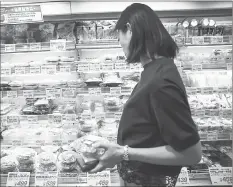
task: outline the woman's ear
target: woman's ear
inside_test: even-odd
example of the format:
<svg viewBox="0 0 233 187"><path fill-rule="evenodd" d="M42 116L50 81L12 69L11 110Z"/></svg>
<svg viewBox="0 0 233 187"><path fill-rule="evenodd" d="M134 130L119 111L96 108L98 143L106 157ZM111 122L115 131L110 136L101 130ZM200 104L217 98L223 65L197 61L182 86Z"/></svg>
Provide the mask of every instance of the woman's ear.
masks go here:
<svg viewBox="0 0 233 187"><path fill-rule="evenodd" d="M132 29L130 24L128 22L126 25L128 31L132 32Z"/></svg>

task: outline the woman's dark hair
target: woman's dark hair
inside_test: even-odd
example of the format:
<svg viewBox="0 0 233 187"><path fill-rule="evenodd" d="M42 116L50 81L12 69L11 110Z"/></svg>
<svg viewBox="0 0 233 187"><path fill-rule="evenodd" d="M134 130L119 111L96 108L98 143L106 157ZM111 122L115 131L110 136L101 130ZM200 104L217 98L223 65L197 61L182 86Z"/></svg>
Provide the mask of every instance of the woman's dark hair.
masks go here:
<svg viewBox="0 0 233 187"><path fill-rule="evenodd" d="M174 59L178 51L178 47L163 25L162 23L154 11L148 6L143 4L138 3L134 3L127 7L122 13L115 27L115 30L119 30L123 32L126 32L128 28L127 24L130 24L132 31L132 37L129 46L129 55L127 59L128 63L133 63L140 62L140 56L149 54L150 57L153 61L155 58L155 56L162 56Z"/></svg>

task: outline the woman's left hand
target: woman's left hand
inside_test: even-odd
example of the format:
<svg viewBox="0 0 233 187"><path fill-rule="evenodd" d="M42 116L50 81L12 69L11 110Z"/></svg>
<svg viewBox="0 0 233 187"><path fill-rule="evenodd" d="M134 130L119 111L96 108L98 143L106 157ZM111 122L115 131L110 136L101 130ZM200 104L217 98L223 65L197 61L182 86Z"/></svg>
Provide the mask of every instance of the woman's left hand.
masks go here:
<svg viewBox="0 0 233 187"><path fill-rule="evenodd" d="M98 165L88 173L93 173L100 172L106 169L107 168L112 168L117 164L121 162L123 154L124 154L124 150L123 146L121 146L117 144L109 142L103 141L99 141L93 144L94 149L95 148L101 148L105 149L105 153L101 156L100 156Z"/></svg>

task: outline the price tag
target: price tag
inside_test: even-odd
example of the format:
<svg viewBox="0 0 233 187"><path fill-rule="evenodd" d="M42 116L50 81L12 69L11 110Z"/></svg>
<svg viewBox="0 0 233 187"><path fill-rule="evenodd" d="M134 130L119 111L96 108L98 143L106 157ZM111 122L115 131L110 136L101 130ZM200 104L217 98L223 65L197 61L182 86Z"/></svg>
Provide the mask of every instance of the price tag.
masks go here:
<svg viewBox="0 0 233 187"><path fill-rule="evenodd" d="M194 36L196 37L192 37L192 44L196 45L200 45L204 44L204 37L202 36Z"/></svg>
<svg viewBox="0 0 233 187"><path fill-rule="evenodd" d="M87 173L87 180L88 186L103 186L107 187L111 186L110 173L110 171L101 171L103 172L94 173L96 174L91 174Z"/></svg>
<svg viewBox="0 0 233 187"><path fill-rule="evenodd" d="M201 88L201 93L204 94L212 94L213 92L213 87L203 87L205 88Z"/></svg>
<svg viewBox="0 0 233 187"><path fill-rule="evenodd" d="M74 97L75 95L76 89L74 88L64 88L66 89L62 89L62 93L63 97Z"/></svg>
<svg viewBox="0 0 233 187"><path fill-rule="evenodd" d="M30 50L33 51L40 51L41 49L41 43L30 43Z"/></svg>
<svg viewBox="0 0 233 187"><path fill-rule="evenodd" d="M7 123L9 126L18 125L20 123L19 116L7 116Z"/></svg>
<svg viewBox="0 0 233 187"><path fill-rule="evenodd" d="M45 145L45 140L36 140L35 142L36 146L41 146Z"/></svg>
<svg viewBox="0 0 233 187"><path fill-rule="evenodd" d="M26 68L24 67L22 67L18 66L20 67L15 67L15 74L25 74L26 72Z"/></svg>
<svg viewBox="0 0 233 187"><path fill-rule="evenodd" d="M53 124L61 124L62 123L62 119L63 119L61 114L53 114L52 121Z"/></svg>
<svg viewBox="0 0 233 187"><path fill-rule="evenodd" d="M218 93L227 93L228 91L228 87L218 87L217 90Z"/></svg>
<svg viewBox="0 0 233 187"><path fill-rule="evenodd" d="M232 185L232 168L230 167L210 167L209 170L211 181L213 185Z"/></svg>
<svg viewBox="0 0 233 187"><path fill-rule="evenodd" d="M126 70L126 63L115 63L115 70Z"/></svg>
<svg viewBox="0 0 233 187"><path fill-rule="evenodd" d="M103 63L102 66L102 70L113 70L113 64L109 63Z"/></svg>
<svg viewBox="0 0 233 187"><path fill-rule="evenodd" d="M58 172L36 172L35 177L35 186L38 187L57 187Z"/></svg>
<svg viewBox="0 0 233 187"><path fill-rule="evenodd" d="M130 87L121 87L121 94L124 95L130 95L132 91L132 88Z"/></svg>
<svg viewBox="0 0 233 187"><path fill-rule="evenodd" d="M34 90L23 90L23 97L28 98L34 98Z"/></svg>
<svg viewBox="0 0 233 187"><path fill-rule="evenodd" d="M28 123L33 124L38 124L38 116L36 115L30 115L28 116L27 117Z"/></svg>
<svg viewBox="0 0 233 187"><path fill-rule="evenodd" d="M71 70L71 66L69 65L61 65L60 68L60 72L62 72L69 73Z"/></svg>
<svg viewBox="0 0 233 187"><path fill-rule="evenodd" d="M7 97L10 98L17 98L18 96L17 91L7 91Z"/></svg>
<svg viewBox="0 0 233 187"><path fill-rule="evenodd" d="M227 63L227 70L232 70L232 63Z"/></svg>
<svg viewBox="0 0 233 187"><path fill-rule="evenodd" d="M205 110L195 110L194 113L194 115L200 117L204 117L205 115Z"/></svg>
<svg viewBox="0 0 233 187"><path fill-rule="evenodd" d="M189 87L188 88L187 86L186 91L188 95L193 95L197 94L197 88Z"/></svg>
<svg viewBox="0 0 233 187"><path fill-rule="evenodd" d="M100 71L100 64L90 64L89 66L89 70L92 71Z"/></svg>
<svg viewBox="0 0 233 187"><path fill-rule="evenodd" d="M61 93L61 89L59 88L47 88L46 91L46 98L49 99L53 99L60 98L62 94Z"/></svg>
<svg viewBox="0 0 233 187"><path fill-rule="evenodd" d="M48 74L55 74L57 72L57 68L56 65L45 65L41 66L41 73Z"/></svg>
<svg viewBox="0 0 233 187"><path fill-rule="evenodd" d="M15 52L16 51L15 44L5 44L5 52L7 53L10 52L8 53L12 52Z"/></svg>
<svg viewBox="0 0 233 187"><path fill-rule="evenodd" d="M79 64L78 66L78 70L76 71L81 72L88 72L89 70L89 64Z"/></svg>
<svg viewBox="0 0 233 187"><path fill-rule="evenodd" d="M50 40L50 50L53 51L65 51L66 49L66 40L64 39L60 39L56 40Z"/></svg>
<svg viewBox="0 0 233 187"><path fill-rule="evenodd" d="M120 120L122 115L123 114L118 112L117 114L117 111L114 115L116 120Z"/></svg>
<svg viewBox="0 0 233 187"><path fill-rule="evenodd" d="M110 87L110 94L115 94L116 95L121 94L121 87Z"/></svg>
<svg viewBox="0 0 233 187"><path fill-rule="evenodd" d="M30 174L30 172L9 172L8 174L6 186L9 187L15 186L19 186L24 187L29 186Z"/></svg>
<svg viewBox="0 0 233 187"><path fill-rule="evenodd" d="M62 122L76 122L76 115L74 114L66 114L62 116Z"/></svg>
<svg viewBox="0 0 233 187"><path fill-rule="evenodd" d="M130 70L141 70L142 67L141 64L136 63L134 64L130 64Z"/></svg>
<svg viewBox="0 0 233 187"><path fill-rule="evenodd" d="M192 71L201 71L202 69L202 64L192 64Z"/></svg>
<svg viewBox="0 0 233 187"><path fill-rule="evenodd" d="M1 74L2 76L7 75L11 75L11 68L10 67L8 68L1 67Z"/></svg>
<svg viewBox="0 0 233 187"><path fill-rule="evenodd" d="M41 72L41 67L39 66L30 66L30 73L33 74L40 74Z"/></svg>
<svg viewBox="0 0 233 187"><path fill-rule="evenodd" d="M223 36L211 36L211 38L210 39L212 44L222 44L223 42Z"/></svg>
<svg viewBox="0 0 233 187"><path fill-rule="evenodd" d="M186 186L190 184L188 173L187 169L182 168L182 169L178 177L177 181L176 186Z"/></svg>
<svg viewBox="0 0 233 187"><path fill-rule="evenodd" d="M218 140L218 137L217 133L208 133L207 136L207 140L209 141L213 141Z"/></svg>
<svg viewBox="0 0 233 187"><path fill-rule="evenodd" d="M101 93L101 89L99 88L89 88L88 91L89 94L92 95L100 95Z"/></svg>

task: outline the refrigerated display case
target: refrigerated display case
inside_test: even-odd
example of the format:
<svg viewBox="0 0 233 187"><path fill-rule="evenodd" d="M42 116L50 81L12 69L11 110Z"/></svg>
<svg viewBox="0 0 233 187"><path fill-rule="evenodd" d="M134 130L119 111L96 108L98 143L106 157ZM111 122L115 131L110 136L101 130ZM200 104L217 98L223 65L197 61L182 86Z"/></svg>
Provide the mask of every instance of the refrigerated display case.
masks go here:
<svg viewBox="0 0 233 187"><path fill-rule="evenodd" d="M117 39L117 35L113 31L114 26L121 11L130 3L112 2L115 6L114 10L108 6L109 2L105 2L103 6L96 2L52 2L40 4L45 22L37 23L6 24L1 26L1 164L1 186L5 186L10 180L9 172L30 172L29 186L41 184L47 180L40 179L53 175L57 180L48 180L46 184L62 186L76 186L101 185L106 182L106 185L119 186L119 177L115 168L104 171L101 175L89 175L81 170L73 158L78 149L76 141L85 135L94 135L106 138L110 141L116 142L117 129L123 106L140 77L142 69L140 64L128 65L125 61L125 57ZM160 16L165 27L180 47L180 51L175 61L187 90L188 97L194 120L198 126L203 149L203 156L201 162L195 166L183 168L176 186L232 186L232 24L231 15L232 7L231 3L207 2L173 2L173 6L165 2L161 3L147 2ZM71 155L68 170L64 169L62 154ZM47 10L52 7L55 12ZM58 11L63 7L62 13Z"/></svg>

